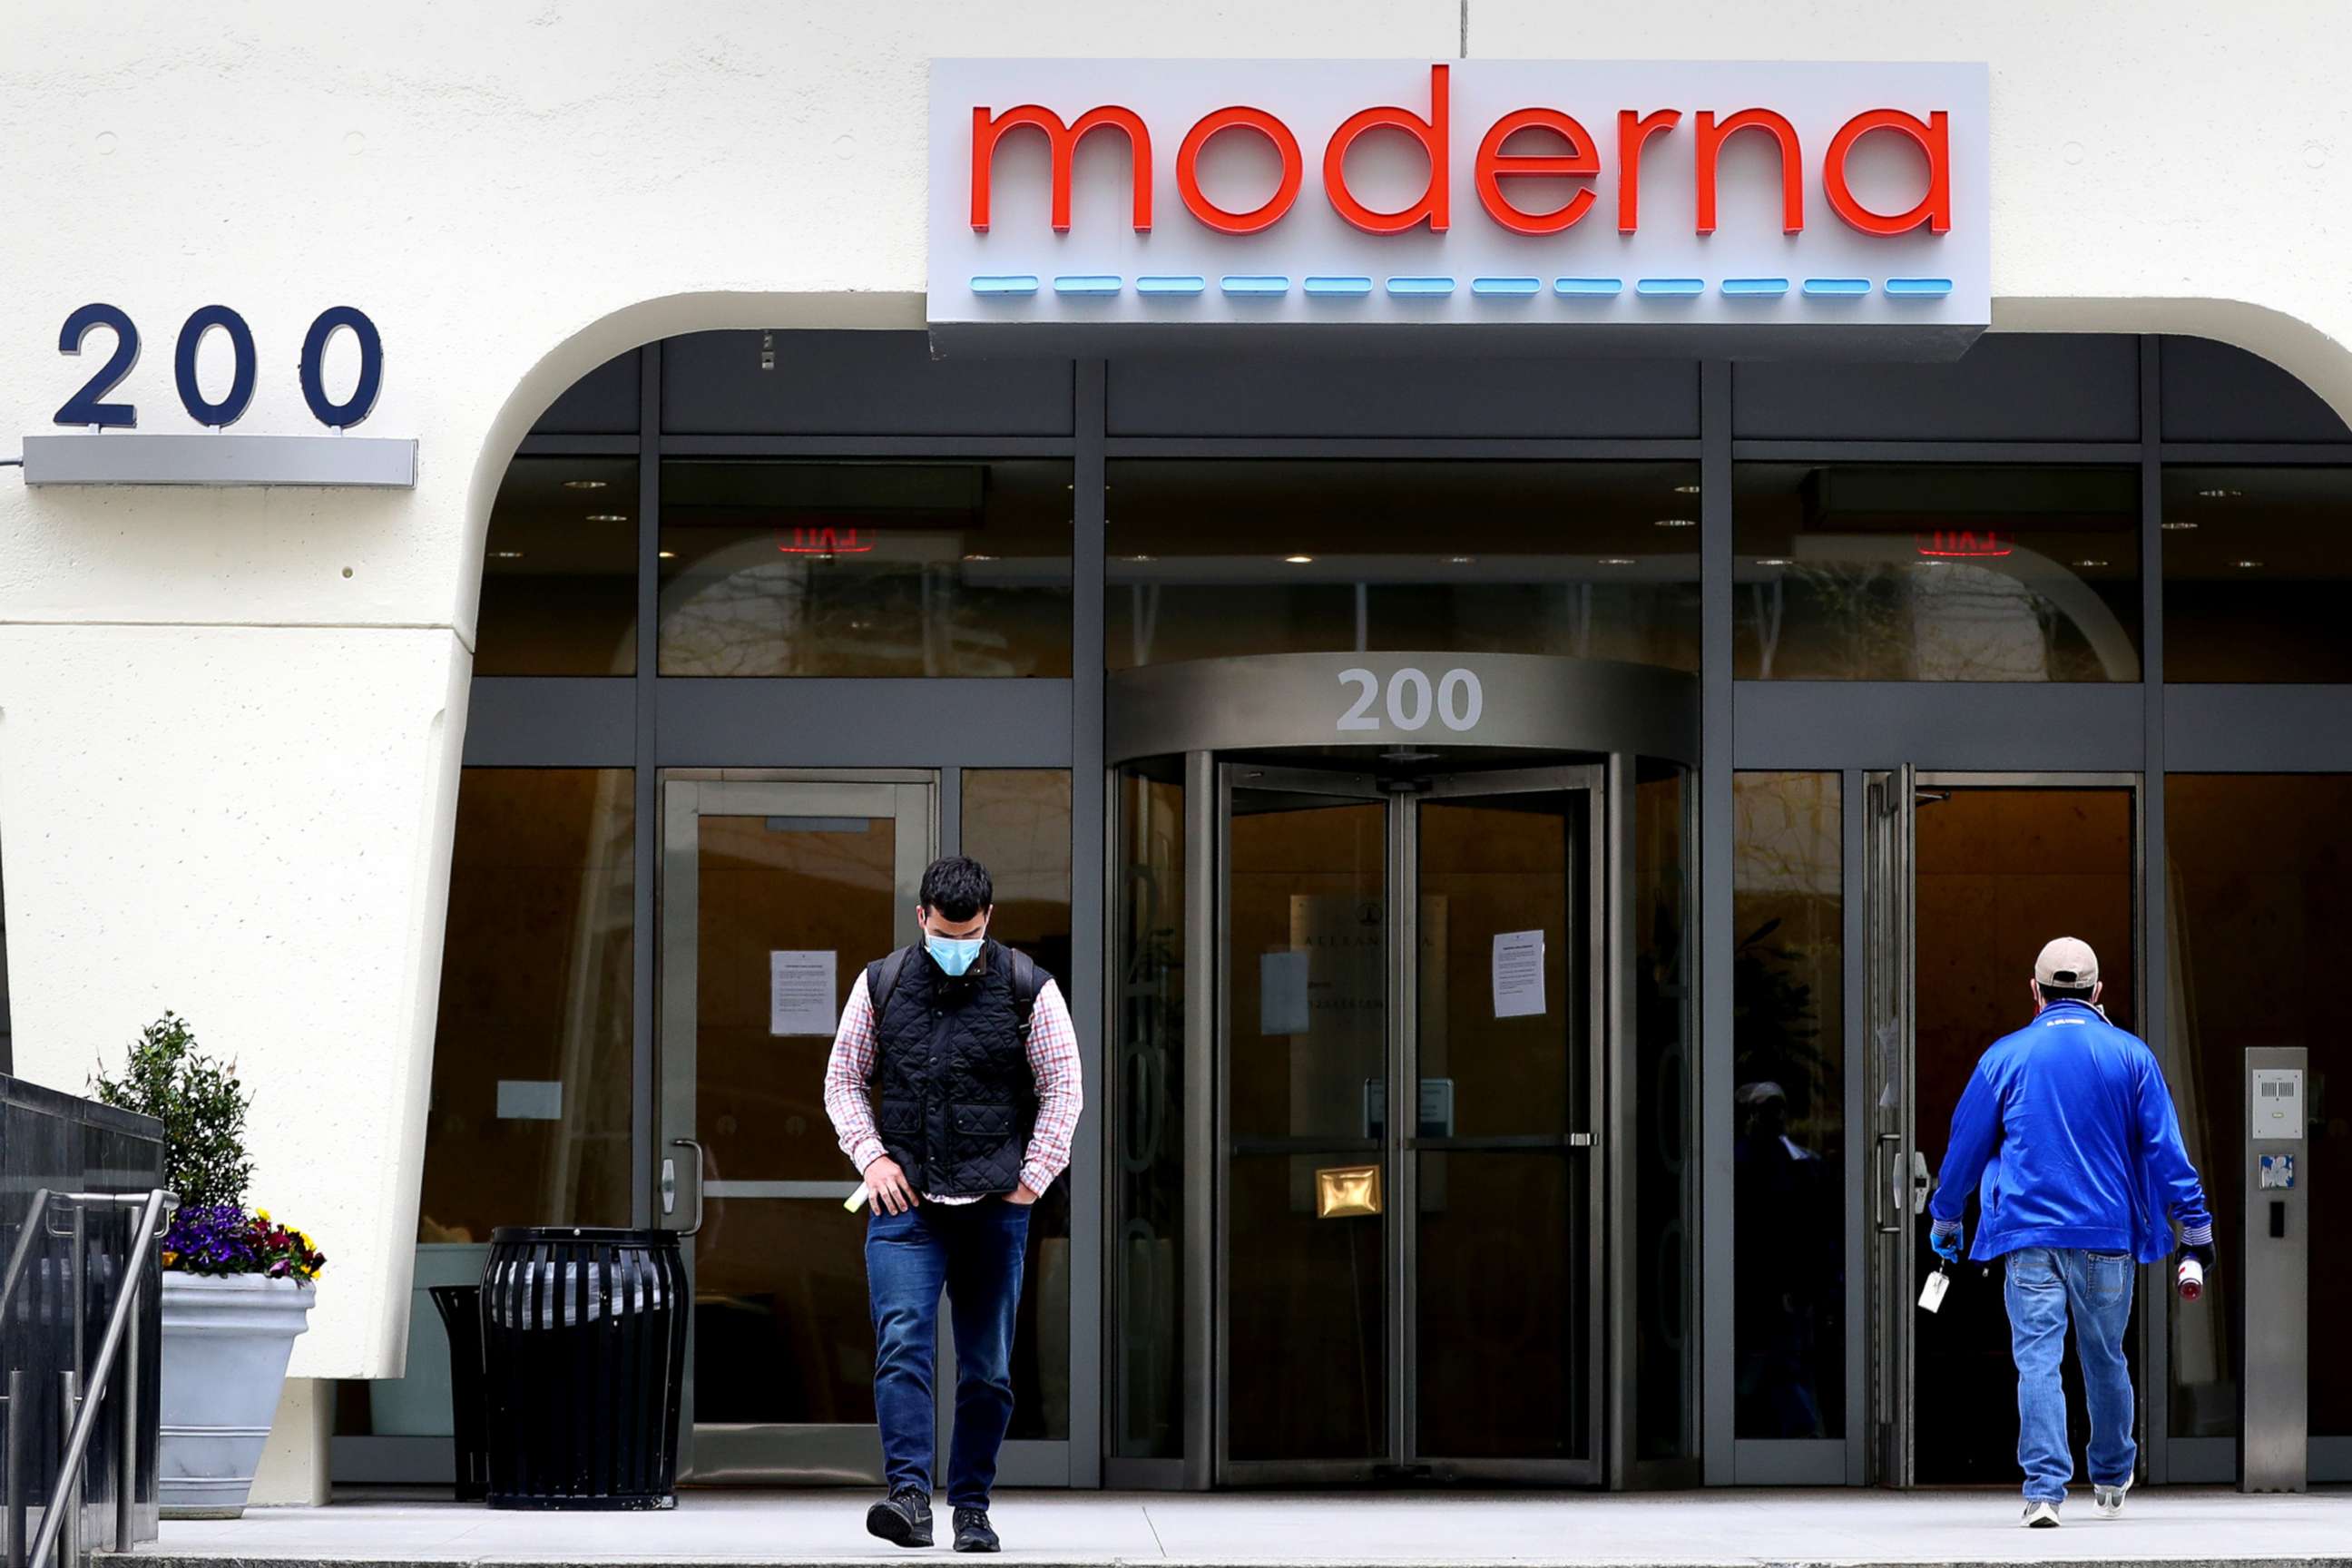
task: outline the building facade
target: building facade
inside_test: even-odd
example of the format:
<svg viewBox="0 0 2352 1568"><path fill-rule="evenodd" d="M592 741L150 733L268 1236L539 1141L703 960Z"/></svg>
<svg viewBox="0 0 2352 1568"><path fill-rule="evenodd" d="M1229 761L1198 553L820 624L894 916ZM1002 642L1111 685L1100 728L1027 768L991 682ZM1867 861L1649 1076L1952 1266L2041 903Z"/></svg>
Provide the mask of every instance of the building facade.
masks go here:
<svg viewBox="0 0 2352 1568"><path fill-rule="evenodd" d="M2352 934L2352 647L2333 617L2352 556L2341 43L2306 15L1669 5L1572 27L1549 7L1459 2L1213 11L909 6L886 19L715 6L693 24L625 5L522 16L424 5L288 36L261 15L165 9L100 34L54 12L3 109L16 210L49 218L1 260L13 325L0 347L19 431L106 426L81 483L0 481L0 1035L16 1071L67 1089L165 1007L188 1015L258 1091L257 1199L298 1213L334 1258L283 1419L353 1479L422 1476L447 1463L425 1286L478 1271L490 1226L515 1222L688 1230L696 1283L690 1464L703 1480L845 1480L877 1466L859 1234L818 1096L830 1017L859 964L909 938L913 879L933 853L988 861L999 886L997 931L1062 982L1081 1030L1090 1110L1033 1236L1010 1479L1034 1485L1202 1487L1423 1478L1624 1485L1949 1483L2005 1479L2014 1411L1921 1418L1914 1390L2000 1387L2007 1344L1995 1291L1964 1279L1935 1320L1913 1311L1940 1128L1982 1046L2021 1019L2032 952L2062 927L2105 962L2108 1005L2164 1062L2221 1221L2244 1245L2243 1050L2309 1049L2305 1168L2315 1235L2343 1208L2326 1184L2352 1138L2326 983ZM1702 314L1632 269L1603 321L1549 271L1523 308L1481 277L1415 318L1433 250L1339 342L1315 335L1309 257L1269 321L1246 293L1275 275L1214 251L1188 278L1224 313L1194 334L1136 262L1029 268L1043 296L997 317L945 237L1056 235L1046 142L1001 147L986 229L940 170L970 166L940 61L1041 56L1066 121L1097 105L1100 61L1176 59L1213 94L1290 90L1265 60L1437 121L1439 83L1470 102L1474 67L1666 59L1983 62L1990 91L1956 114L1952 237L1982 245L1990 331L1863 334L1905 317L1887 268L1842 318L1837 278L1766 302L1782 331L1757 336L1728 288L1801 254L1753 132L1721 150L1721 232L1705 237ZM2184 1307L2145 1281L2135 1353L2151 1480L2236 1473L2246 1315L2352 1303L2352 1274L2314 1247L2304 1300L2250 1304L2225 1268ZM2352 1475L2352 1362L2321 1336L2308 1346L2309 1468ZM1153 245L1254 173L1212 170L1145 114L1162 172ZM1083 240L1139 198L1131 168L1090 131L1069 153ZM2198 137L2145 110L2184 79L2214 111ZM1559 211L1591 174L1529 170L1522 207ZM340 482L259 483L234 463L304 461ZM1788 163L1819 229L1830 163ZM160 346L96 373L121 322ZM1455 225L1480 216L1465 118ZM412 439L412 482L361 482ZM1692 186L1660 174L1649 202L1681 216Z"/></svg>

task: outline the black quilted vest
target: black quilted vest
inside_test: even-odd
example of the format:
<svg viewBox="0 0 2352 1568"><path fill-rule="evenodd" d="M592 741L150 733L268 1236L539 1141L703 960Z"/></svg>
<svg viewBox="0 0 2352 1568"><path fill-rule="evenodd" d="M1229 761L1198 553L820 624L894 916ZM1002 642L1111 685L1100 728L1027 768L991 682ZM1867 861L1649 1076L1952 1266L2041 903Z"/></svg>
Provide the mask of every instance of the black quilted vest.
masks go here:
<svg viewBox="0 0 2352 1568"><path fill-rule="evenodd" d="M991 939L971 969L961 977L947 976L920 947L908 952L877 1024L877 1126L885 1149L918 1194L940 1196L976 1196L1011 1192L1016 1185L1036 1116L1035 1090L1007 951ZM869 993L877 982L878 963L867 970Z"/></svg>

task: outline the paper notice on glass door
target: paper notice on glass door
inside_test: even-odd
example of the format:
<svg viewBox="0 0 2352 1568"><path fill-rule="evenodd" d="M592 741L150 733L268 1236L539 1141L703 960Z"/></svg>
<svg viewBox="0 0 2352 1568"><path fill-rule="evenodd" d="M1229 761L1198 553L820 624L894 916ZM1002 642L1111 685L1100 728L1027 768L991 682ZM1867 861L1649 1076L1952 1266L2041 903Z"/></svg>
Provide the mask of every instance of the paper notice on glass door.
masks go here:
<svg viewBox="0 0 2352 1568"><path fill-rule="evenodd" d="M832 1036L838 1023L835 1001L836 953L832 950L775 950L771 952L771 1036Z"/></svg>
<svg viewBox="0 0 2352 1568"><path fill-rule="evenodd" d="M1545 1013L1544 931L1497 933L1492 940L1492 994L1495 1017L1500 1018L1540 1016Z"/></svg>

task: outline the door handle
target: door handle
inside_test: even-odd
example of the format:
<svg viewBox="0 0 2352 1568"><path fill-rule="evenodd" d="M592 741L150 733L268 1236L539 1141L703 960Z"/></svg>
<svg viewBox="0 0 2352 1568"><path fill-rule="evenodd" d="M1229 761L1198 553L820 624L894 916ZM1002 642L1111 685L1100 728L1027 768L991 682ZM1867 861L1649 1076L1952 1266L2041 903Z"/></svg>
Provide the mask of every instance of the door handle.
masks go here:
<svg viewBox="0 0 2352 1568"><path fill-rule="evenodd" d="M1891 1200L1895 1219L1891 1224L1883 1218L1876 1226L1878 1233L1884 1235L1900 1234L1901 1228L1902 1196L1897 1177L1889 1168L1886 1158L1887 1146L1892 1143L1900 1146L1901 1133L1886 1132L1878 1135L1874 1150L1874 1186L1881 1200Z"/></svg>
<svg viewBox="0 0 2352 1568"><path fill-rule="evenodd" d="M702 1182L704 1153L702 1145L694 1139L680 1137L670 1140L671 1147L691 1149L694 1154L694 1181L695 1201L693 1224L678 1232L682 1236L690 1237L697 1235L702 1227L704 1214ZM675 1205L676 1184L675 1158L665 1157L662 1181L664 1211L666 1215L673 1212Z"/></svg>
<svg viewBox="0 0 2352 1568"><path fill-rule="evenodd" d="M1914 1150L1911 1156L1913 1168L1910 1182L1911 1211L1915 1215L1924 1213L1935 1185L1935 1181L1923 1152Z"/></svg>

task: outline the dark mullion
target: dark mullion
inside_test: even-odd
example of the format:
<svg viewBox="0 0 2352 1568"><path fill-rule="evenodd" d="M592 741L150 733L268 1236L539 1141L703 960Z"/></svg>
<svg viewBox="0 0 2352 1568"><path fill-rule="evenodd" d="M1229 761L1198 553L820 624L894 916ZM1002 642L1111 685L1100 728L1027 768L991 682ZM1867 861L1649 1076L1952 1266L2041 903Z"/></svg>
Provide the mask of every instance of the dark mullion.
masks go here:
<svg viewBox="0 0 2352 1568"><path fill-rule="evenodd" d="M642 1228L654 1223L654 1173L656 1164L656 874L660 846L657 686L660 433L662 344L655 342L641 350L638 457L634 800L635 806L632 970L632 1224Z"/></svg>
<svg viewBox="0 0 2352 1568"><path fill-rule="evenodd" d="M2163 668L2164 596L2160 339L2150 334L2140 339L2140 416L2142 448L2140 466L2141 676L2145 704L2145 747L2137 896L2139 906L2141 940L2137 966L2141 993L2138 1028L2171 1079L2176 1082L2167 1017L2168 1003L2167 879L2164 875L2166 710ZM2160 1274L2150 1271L2141 1331L2143 1381L2147 1393L2138 1406L2147 1426L2140 1438L2150 1461L2150 1480L2160 1485L2169 1479L2169 1319L2174 1300Z"/></svg>
<svg viewBox="0 0 2352 1568"><path fill-rule="evenodd" d="M1736 1461L1732 1292L1715 1271L1729 1269L1733 1248L1731 1105L1734 1087L1730 967L1733 939L1735 542L1733 530L1732 366L1723 361L1701 365L1701 459L1702 710L1698 864L1700 932L1696 980L1701 1000L1696 1122L1702 1185L1698 1265L1702 1322L1701 1457L1706 1484L1732 1484ZM1631 1223L1631 1194L1616 1198L1615 1224Z"/></svg>
<svg viewBox="0 0 2352 1568"><path fill-rule="evenodd" d="M1076 367L1077 445L1073 479L1071 747L1073 960L1069 1000L1079 1039L1083 1080L1107 1108L1103 964L1086 956L1101 953L1108 939L1105 798L1105 443L1107 368L1101 361L1080 361ZM1085 1489L1100 1486L1105 1411L1102 1291L1081 1287L1072 1291L1069 1331L1070 1485ZM1104 1164L1108 1111L1095 1113L1076 1141L1070 1175L1071 1279L1082 1282L1103 1279Z"/></svg>
<svg viewBox="0 0 2352 1568"><path fill-rule="evenodd" d="M671 433L661 437L662 449L670 456L700 458L1067 458L1075 451L1072 438L1056 437L845 436L797 435L688 436Z"/></svg>
<svg viewBox="0 0 2352 1568"><path fill-rule="evenodd" d="M1692 438L1664 438L1367 437L1256 437L1131 436L1104 438L1103 450L1108 458L1154 458L1423 460L1561 461L1591 460L1643 461L1696 461L1702 442Z"/></svg>
<svg viewBox="0 0 2352 1568"><path fill-rule="evenodd" d="M1784 440L1744 439L1732 442L1732 458L1740 461L1804 462L1969 463L1998 465L2138 463L2145 448L2139 442L2063 442L1885 440Z"/></svg>

